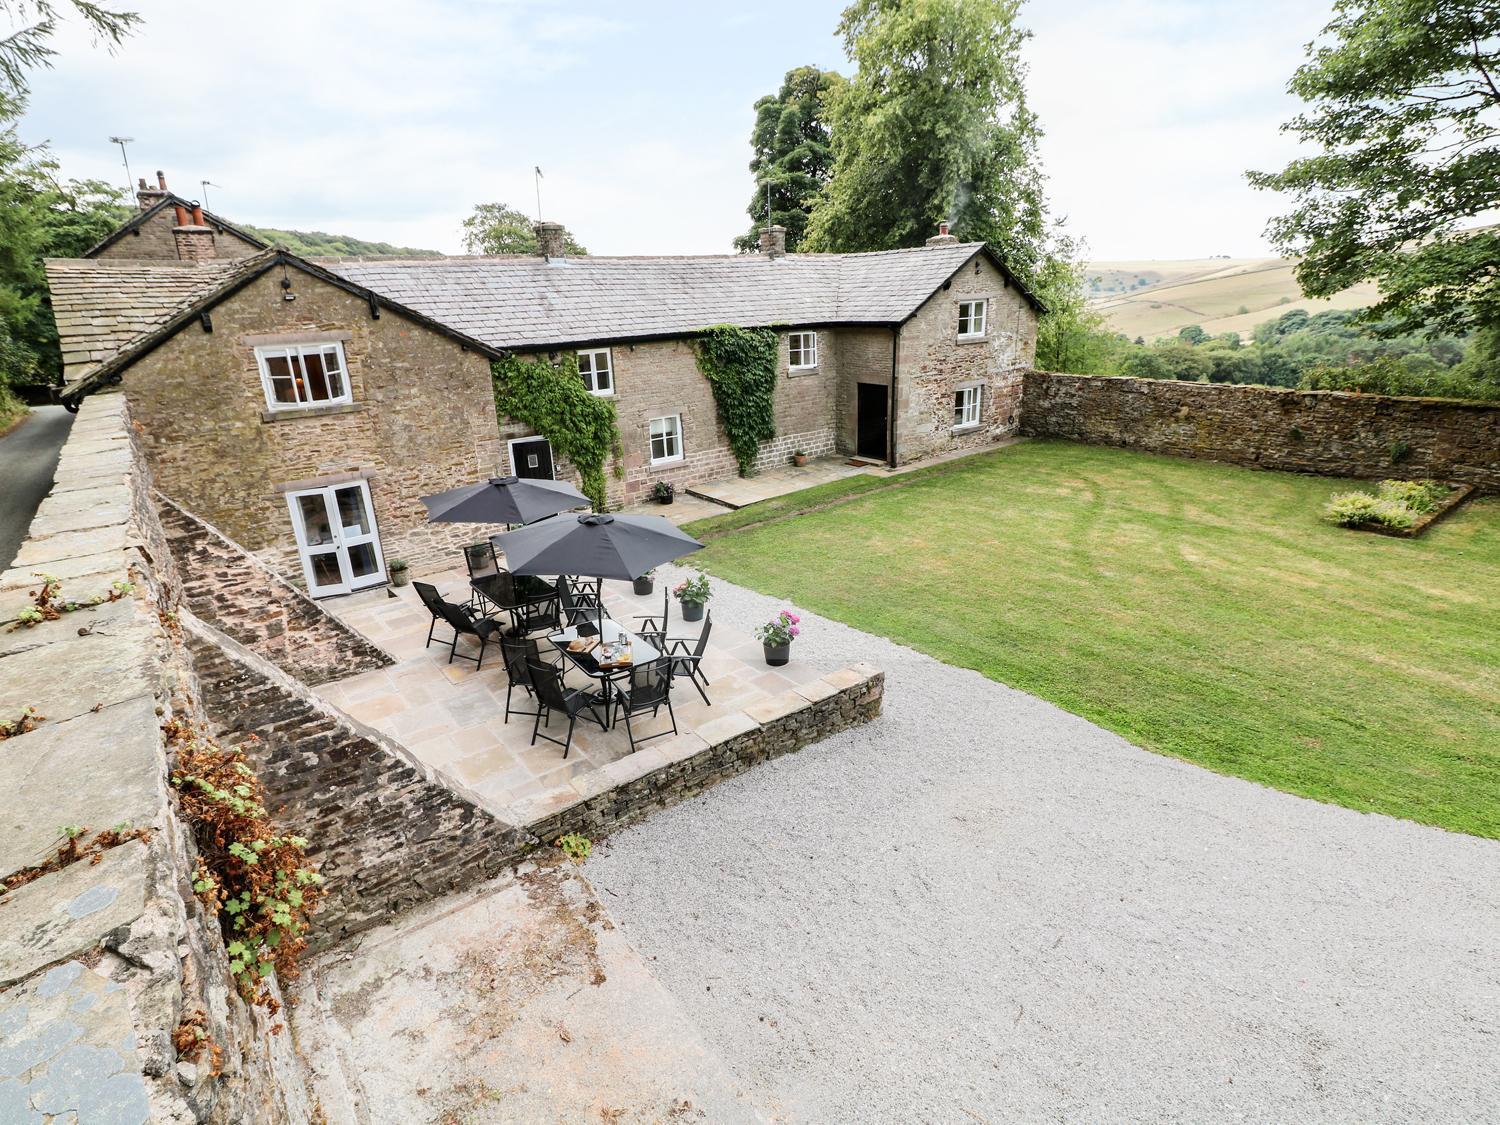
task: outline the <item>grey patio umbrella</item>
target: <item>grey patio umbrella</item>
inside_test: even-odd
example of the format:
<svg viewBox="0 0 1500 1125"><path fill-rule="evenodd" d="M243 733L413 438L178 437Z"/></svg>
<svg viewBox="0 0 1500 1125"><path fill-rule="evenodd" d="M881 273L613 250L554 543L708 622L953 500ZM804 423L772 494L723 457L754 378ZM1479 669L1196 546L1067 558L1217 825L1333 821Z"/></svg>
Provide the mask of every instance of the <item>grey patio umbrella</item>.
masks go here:
<svg viewBox="0 0 1500 1125"><path fill-rule="evenodd" d="M591 501L569 483L555 480L507 476L493 478L481 483L464 486L421 498L429 513L429 522L446 522L528 524L555 514L591 505Z"/></svg>
<svg viewBox="0 0 1500 1125"><path fill-rule="evenodd" d="M490 537L493 544L504 553L511 573L527 575L572 575L599 579L601 630L602 634L602 579L635 579L659 564L674 560L705 546L659 515L590 514L565 516Z"/></svg>

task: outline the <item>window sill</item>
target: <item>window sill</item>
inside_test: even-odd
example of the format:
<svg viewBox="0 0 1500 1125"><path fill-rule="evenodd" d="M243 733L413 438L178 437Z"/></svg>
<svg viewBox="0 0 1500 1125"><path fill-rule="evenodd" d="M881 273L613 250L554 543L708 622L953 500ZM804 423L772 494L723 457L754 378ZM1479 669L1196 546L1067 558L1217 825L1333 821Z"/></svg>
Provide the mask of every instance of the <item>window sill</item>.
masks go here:
<svg viewBox="0 0 1500 1125"><path fill-rule="evenodd" d="M612 390L604 391L589 390L590 396L598 398L614 398L616 393Z"/></svg>
<svg viewBox="0 0 1500 1125"><path fill-rule="evenodd" d="M957 343L962 344L982 343L988 339L987 335L980 334L976 335L959 335L955 338Z"/></svg>
<svg viewBox="0 0 1500 1125"><path fill-rule="evenodd" d="M797 377L815 374L819 372L819 365L815 364L807 366L794 366L788 368L788 377Z"/></svg>
<svg viewBox="0 0 1500 1125"><path fill-rule="evenodd" d="M649 461L649 466L652 468L681 464L685 459L682 455L676 457L661 459L653 459Z"/></svg>
<svg viewBox="0 0 1500 1125"><path fill-rule="evenodd" d="M311 417L323 417L363 411L366 406L362 403L344 403L321 406L296 407L277 410L263 410L262 415L262 423L275 423Z"/></svg>
<svg viewBox="0 0 1500 1125"><path fill-rule="evenodd" d="M983 423L972 423L960 426L955 426L950 428L950 435L955 436L963 435L979 431L983 428Z"/></svg>

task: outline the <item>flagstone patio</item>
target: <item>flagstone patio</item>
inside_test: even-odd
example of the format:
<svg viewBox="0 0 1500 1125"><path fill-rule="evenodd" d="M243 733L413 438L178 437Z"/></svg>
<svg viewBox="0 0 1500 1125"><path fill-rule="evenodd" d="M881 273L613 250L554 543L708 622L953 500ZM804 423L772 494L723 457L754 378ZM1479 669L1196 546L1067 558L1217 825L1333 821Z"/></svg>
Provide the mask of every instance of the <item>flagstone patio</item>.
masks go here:
<svg viewBox="0 0 1500 1125"><path fill-rule="evenodd" d="M516 714L504 722L507 678L499 645L488 646L482 670L461 655L477 652L477 641L461 637L458 658L449 664L449 631L440 623L433 644L424 648L430 617L410 586L399 589L378 589L322 602L322 606L396 658L396 665L319 686L315 691L334 706L404 745L424 762L456 779L500 816L529 799L572 783L631 753L624 724L606 732L580 718L566 762L561 747L539 739L531 745L533 718ZM750 716L784 710L789 695L818 681L828 668L794 662L776 670L765 665L760 643L747 632L715 620L702 666L709 680L707 706L689 681L679 680L671 693L679 735L645 744L658 749L681 738L708 745ZM605 582L606 609L615 620L631 628L637 616L662 612L663 582L649 598L635 595L627 582ZM449 601L468 598L468 575L457 570L427 577ZM696 640L702 623L682 621L674 599L668 636ZM636 738L671 729L665 709L655 718L637 717ZM543 731L562 738L567 722L556 718ZM535 710L519 688L511 701L519 710ZM593 683L574 670L568 682L584 688Z"/></svg>

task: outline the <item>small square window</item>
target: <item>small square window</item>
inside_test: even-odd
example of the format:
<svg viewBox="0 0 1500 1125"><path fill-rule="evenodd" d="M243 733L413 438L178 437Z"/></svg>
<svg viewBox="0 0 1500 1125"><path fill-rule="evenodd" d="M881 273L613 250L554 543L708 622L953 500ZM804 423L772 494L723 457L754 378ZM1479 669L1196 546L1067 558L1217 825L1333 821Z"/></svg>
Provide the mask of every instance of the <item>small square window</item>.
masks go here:
<svg viewBox="0 0 1500 1125"><path fill-rule="evenodd" d="M960 301L958 307L958 337L963 338L975 338L984 336L986 332L987 300L976 300L974 301Z"/></svg>
<svg viewBox="0 0 1500 1125"><path fill-rule="evenodd" d="M789 366L791 370L802 370L814 368L818 365L818 341L816 332L794 332L789 335Z"/></svg>
<svg viewBox="0 0 1500 1125"><path fill-rule="evenodd" d="M953 428L958 429L977 426L980 421L980 415L982 388L977 386L958 389L954 396L954 417Z"/></svg>
<svg viewBox="0 0 1500 1125"><path fill-rule="evenodd" d="M273 410L342 403L351 401L345 374L345 363L341 343L256 348L256 355L261 372L268 407Z"/></svg>
<svg viewBox="0 0 1500 1125"><path fill-rule="evenodd" d="M599 396L609 396L614 394L612 371L612 358L609 348L578 352L579 371L585 385L592 394Z"/></svg>
<svg viewBox="0 0 1500 1125"><path fill-rule="evenodd" d="M680 414L651 419L649 424L650 444L650 460L652 464L680 461L683 456Z"/></svg>

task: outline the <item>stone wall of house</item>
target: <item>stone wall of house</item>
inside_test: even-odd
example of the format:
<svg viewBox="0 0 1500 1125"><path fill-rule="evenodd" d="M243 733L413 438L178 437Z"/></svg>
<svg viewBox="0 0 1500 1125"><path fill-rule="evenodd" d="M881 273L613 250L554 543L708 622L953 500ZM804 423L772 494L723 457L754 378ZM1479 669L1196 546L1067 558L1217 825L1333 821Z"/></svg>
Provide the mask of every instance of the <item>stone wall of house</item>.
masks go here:
<svg viewBox="0 0 1500 1125"><path fill-rule="evenodd" d="M676 339L615 345L611 349L618 423L624 454L622 479L606 468L607 498L612 508L646 500L656 481L667 481L681 488L737 474L738 467L721 424L710 386L698 367L692 340ZM782 331L775 402L776 438L762 445L756 467L762 469L786 464L797 449L816 457L835 452L835 404L838 380L838 345L835 331L819 331L819 364L813 371L790 372L787 335ZM650 463L649 423L652 418L680 415L684 455L682 461L655 465ZM531 435L528 428L516 424L501 428L504 440ZM558 466L558 477L569 478L572 469L564 463ZM507 452L506 471L512 471Z"/></svg>
<svg viewBox="0 0 1500 1125"><path fill-rule="evenodd" d="M319 948L389 920L414 905L493 877L535 846L535 839L487 813L450 778L440 777L400 746L318 699L306 686L190 614L184 614L184 625L204 706L220 743L242 749L265 787L269 810L278 823L308 839L308 854L324 878L325 899L314 919L312 943Z"/></svg>
<svg viewBox="0 0 1500 1125"><path fill-rule="evenodd" d="M1500 490L1500 404L1126 378L1029 372L1026 376L1021 428L1026 435L1129 447L1150 452L1209 459L1253 467L1373 479L1395 476L1463 481L1491 491Z"/></svg>
<svg viewBox="0 0 1500 1125"><path fill-rule="evenodd" d="M394 659L327 612L254 556L214 528L158 493L156 498L168 548L180 578L184 603L195 616L215 627L288 674L311 685L391 665Z"/></svg>
<svg viewBox="0 0 1500 1125"><path fill-rule="evenodd" d="M962 269L903 326L900 333L897 396L897 463L905 464L942 454L983 447L1016 432L1020 424L1023 370L1030 367L1035 357L1037 315L1025 299L987 259L981 256ZM958 339L958 304L979 297L989 301L985 336L972 342ZM981 387L980 420L976 427L954 428L954 393L965 386Z"/></svg>
<svg viewBox="0 0 1500 1125"><path fill-rule="evenodd" d="M12 569L0 577L0 656L0 723L11 724L28 707L44 718L0 746L0 936L0 1119L303 1123L313 1118L291 1036L271 1034L272 1018L242 1002L232 986L218 922L190 889L197 847L177 815L168 780L169 758L161 724L168 718L198 719L190 670L171 620L178 607L172 561L150 502L150 477L132 442L124 398L106 395L84 403L61 455L54 484ZM59 855L60 825L73 828L84 847L120 824L147 834L23 883L16 876ZM97 604L30 627L17 623L40 582L37 570L59 578L63 600ZM172 1034L184 1021L196 1019L207 1038L196 1060L177 1053Z"/></svg>
<svg viewBox="0 0 1500 1125"><path fill-rule="evenodd" d="M295 270L288 270L292 288L283 294L281 271L267 273L212 310L212 333L190 326L129 368L122 383L158 488L298 585L304 584L286 493L359 479L368 482L385 560L403 558L416 570L454 565L463 546L499 529L457 524L429 524L419 497L494 475L502 454L486 357L385 309L374 319L365 300ZM270 413L253 348L260 344L342 339L352 393L351 404Z"/></svg>
<svg viewBox="0 0 1500 1125"><path fill-rule="evenodd" d="M565 833L578 832L594 839L697 794L764 761L797 751L840 731L869 722L881 713L885 674L868 664L856 664L755 706L725 716L688 733L638 751L574 781L571 786L531 797L512 811L540 841L551 843Z"/></svg>
<svg viewBox="0 0 1500 1125"><path fill-rule="evenodd" d="M176 237L172 231L177 224L175 208L168 206L94 256L101 259L162 259L177 260L179 256ZM237 259L252 256L262 249L219 226L209 224L214 234L214 257Z"/></svg>

